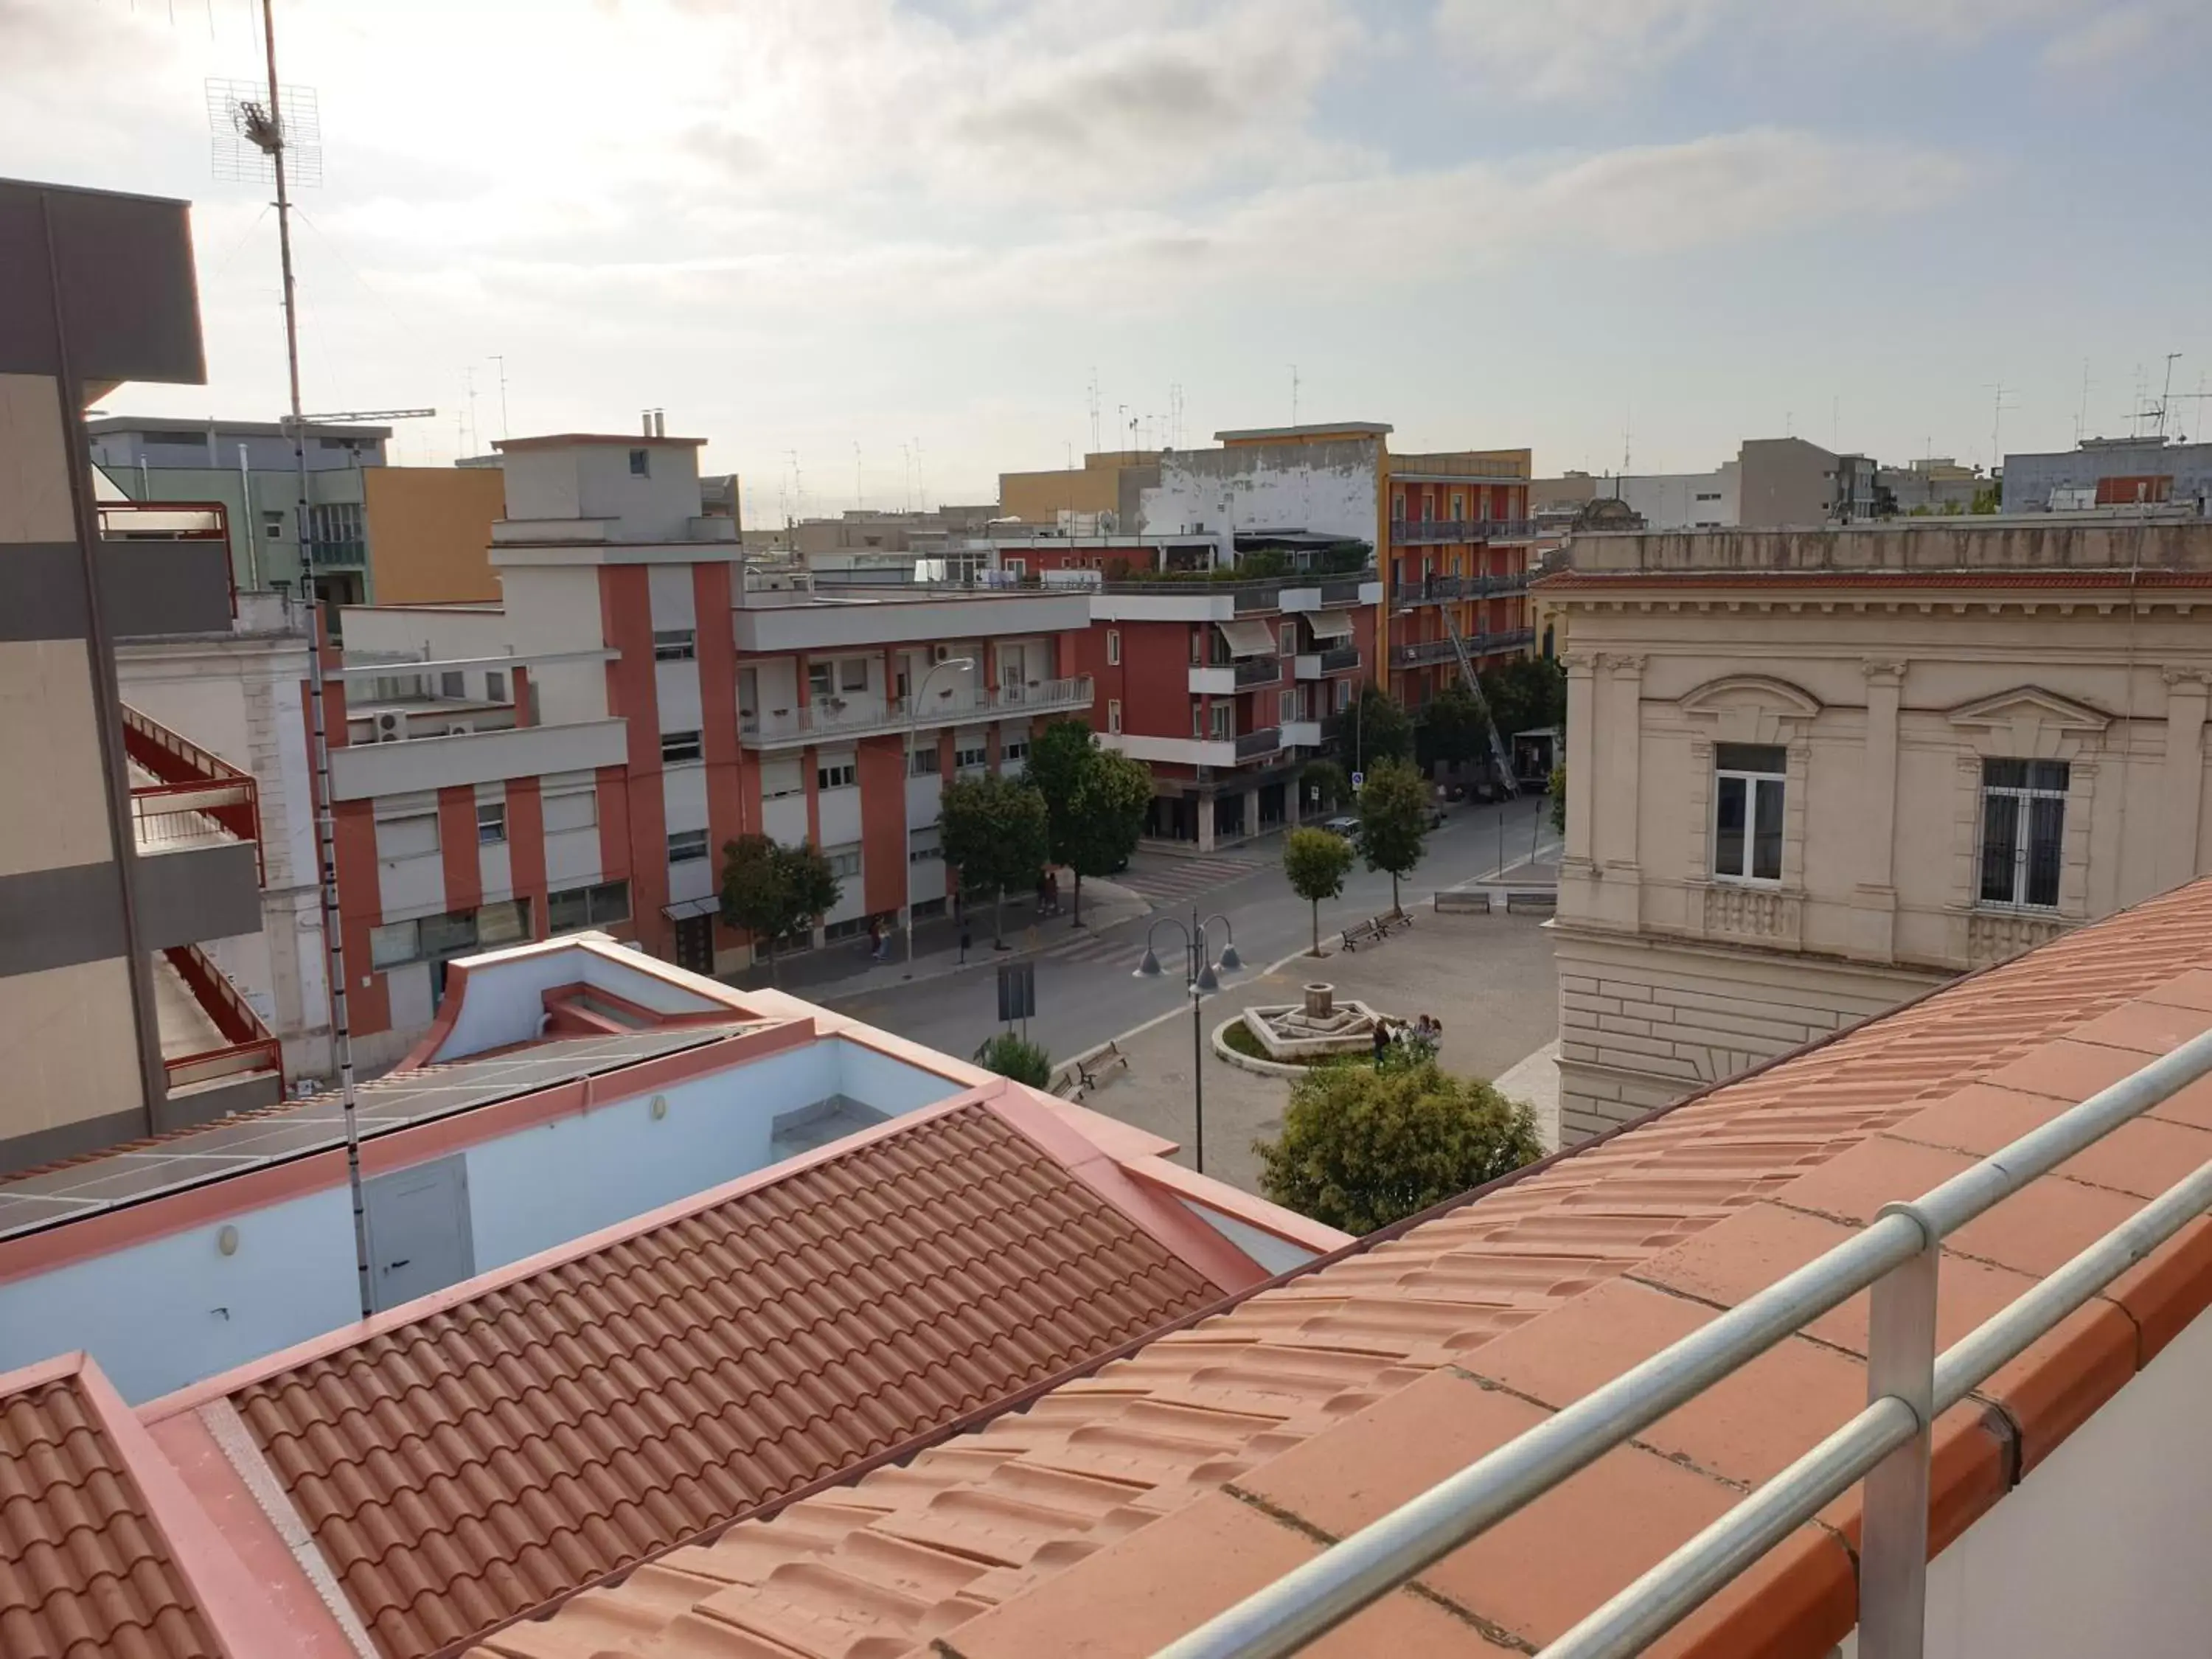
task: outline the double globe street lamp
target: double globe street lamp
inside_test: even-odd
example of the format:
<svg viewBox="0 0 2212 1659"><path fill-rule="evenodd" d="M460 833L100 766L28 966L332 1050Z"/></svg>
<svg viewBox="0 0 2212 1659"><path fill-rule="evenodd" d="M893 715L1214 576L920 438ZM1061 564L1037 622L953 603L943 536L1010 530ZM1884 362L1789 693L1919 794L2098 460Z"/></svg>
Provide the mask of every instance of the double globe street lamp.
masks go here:
<svg viewBox="0 0 2212 1659"><path fill-rule="evenodd" d="M1176 917L1161 916L1148 929L1145 952L1133 976L1158 979L1164 970L1152 942L1160 926L1172 927L1181 935L1183 945L1185 988L1193 1012L1194 1115L1194 1152L1195 1169L1203 1174L1205 1164L1203 1101L1204 1049L1200 1004L1203 997L1220 989L1219 974L1237 971L1243 966L1233 941L1233 932L1226 915L1218 913L1201 921L1194 905L1188 927ZM1210 962L1209 930L1218 922L1225 942L1218 958Z"/></svg>

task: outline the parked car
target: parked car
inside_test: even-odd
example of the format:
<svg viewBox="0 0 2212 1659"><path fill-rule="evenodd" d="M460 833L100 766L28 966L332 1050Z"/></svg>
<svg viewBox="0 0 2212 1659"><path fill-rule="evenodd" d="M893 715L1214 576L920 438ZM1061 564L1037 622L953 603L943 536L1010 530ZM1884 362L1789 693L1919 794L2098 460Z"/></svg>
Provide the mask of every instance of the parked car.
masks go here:
<svg viewBox="0 0 2212 1659"><path fill-rule="evenodd" d="M1343 814L1324 820L1320 828L1349 840L1357 840L1360 821L1356 815Z"/></svg>

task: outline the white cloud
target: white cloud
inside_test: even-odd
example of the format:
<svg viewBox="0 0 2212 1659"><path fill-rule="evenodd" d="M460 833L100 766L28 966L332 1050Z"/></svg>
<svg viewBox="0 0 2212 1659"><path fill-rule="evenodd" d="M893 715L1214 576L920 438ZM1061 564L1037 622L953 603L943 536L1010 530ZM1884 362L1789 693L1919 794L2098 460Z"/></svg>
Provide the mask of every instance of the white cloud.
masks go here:
<svg viewBox="0 0 2212 1659"><path fill-rule="evenodd" d="M1655 78L1684 57L1726 40L1748 40L1767 53L1802 52L1835 46L1966 49L2008 34L2039 39L2045 66L2063 71L2130 60L2147 64L2154 40L2202 31L2203 0L2148 0L2116 7L2107 0L1793 0L1781 6L1758 0L1553 0L1540 6L1514 0L1437 0L1432 20L1437 37L1469 70L1500 88L1534 101L1590 100Z"/></svg>
<svg viewBox="0 0 2212 1659"><path fill-rule="evenodd" d="M1730 7L1730 0L1551 0L1549 4L1530 4L1522 0L1440 0L1434 17L1440 38L1492 81L1534 100L1578 98L1599 94L1662 68L1700 42Z"/></svg>

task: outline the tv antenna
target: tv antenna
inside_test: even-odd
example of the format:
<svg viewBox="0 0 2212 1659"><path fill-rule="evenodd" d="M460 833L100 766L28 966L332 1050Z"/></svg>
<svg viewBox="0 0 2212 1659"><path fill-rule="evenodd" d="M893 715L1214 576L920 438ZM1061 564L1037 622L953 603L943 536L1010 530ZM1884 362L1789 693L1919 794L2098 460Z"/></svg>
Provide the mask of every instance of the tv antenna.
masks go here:
<svg viewBox="0 0 2212 1659"><path fill-rule="evenodd" d="M1102 412L1096 366L1091 369L1088 389L1091 429L1091 450L1095 453L1101 448L1101 421Z"/></svg>
<svg viewBox="0 0 2212 1659"><path fill-rule="evenodd" d="M356 1082L350 1042L347 969L341 921L325 706L324 633L315 571L313 522L309 511L305 444L307 427L301 395L296 289L289 227L291 187L320 183L321 167L319 117L313 89L284 86L279 80L272 0L261 0L265 82L209 81L206 93L212 132L211 163L218 179L272 182L276 191L289 396L287 427L295 446L301 592L307 605L309 728L316 842L334 1060L337 1067L353 1224L359 1307L365 1320L374 1311L367 1218L362 1180Z"/></svg>
<svg viewBox="0 0 2212 1659"><path fill-rule="evenodd" d="M2001 381L1993 385L1993 421L1990 468L1993 476L2003 464L2000 440L2002 414L2009 409L2018 409L2017 401L2008 401L2015 389L2008 387Z"/></svg>
<svg viewBox="0 0 2212 1659"><path fill-rule="evenodd" d="M508 422L507 392L507 378L504 368L505 356L495 354L488 360L497 365L498 384L501 423L501 441L506 441L510 435Z"/></svg>
<svg viewBox="0 0 2212 1659"><path fill-rule="evenodd" d="M284 153L284 183L294 189L320 186L323 166L317 93L310 87L210 77L204 84L210 135L211 176L227 182L274 183L277 178L277 154Z"/></svg>
<svg viewBox="0 0 2212 1659"><path fill-rule="evenodd" d="M1300 380L1297 366L1293 363L1289 365L1291 402L1291 425L1295 428L1298 423Z"/></svg>

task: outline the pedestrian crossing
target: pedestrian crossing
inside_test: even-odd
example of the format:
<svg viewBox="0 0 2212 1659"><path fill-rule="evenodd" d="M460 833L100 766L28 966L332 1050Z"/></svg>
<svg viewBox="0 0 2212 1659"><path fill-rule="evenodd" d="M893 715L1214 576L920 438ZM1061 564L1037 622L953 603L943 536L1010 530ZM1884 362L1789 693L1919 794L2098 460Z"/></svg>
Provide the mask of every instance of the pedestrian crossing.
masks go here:
<svg viewBox="0 0 2212 1659"><path fill-rule="evenodd" d="M1144 949L1141 935L1135 938L1111 933L1097 934L1085 933L1045 949L1042 954L1053 960L1071 963L1123 962L1133 972Z"/></svg>
<svg viewBox="0 0 2212 1659"><path fill-rule="evenodd" d="M1234 881L1265 866L1260 860L1231 857L1159 858L1139 866L1134 866L1110 878L1116 884L1127 888L1158 904L1171 903Z"/></svg>

